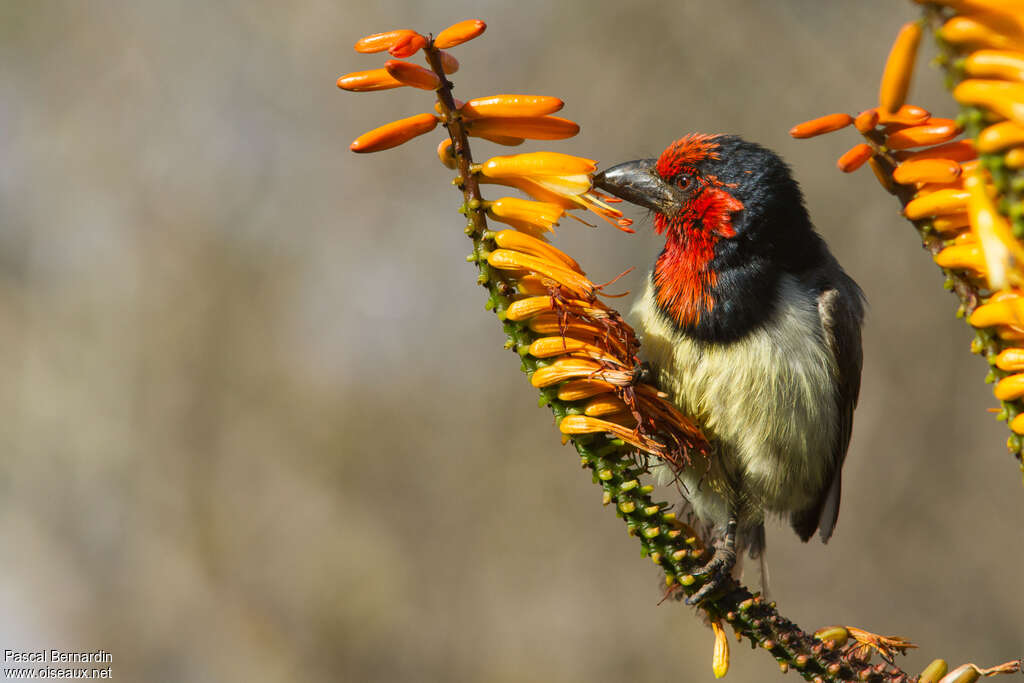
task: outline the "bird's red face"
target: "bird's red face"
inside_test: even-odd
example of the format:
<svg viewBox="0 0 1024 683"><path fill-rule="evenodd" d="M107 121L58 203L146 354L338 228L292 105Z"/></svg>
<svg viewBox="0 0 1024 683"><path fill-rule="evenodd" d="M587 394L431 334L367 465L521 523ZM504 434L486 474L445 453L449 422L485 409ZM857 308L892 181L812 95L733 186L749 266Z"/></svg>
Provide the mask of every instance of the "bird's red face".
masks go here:
<svg viewBox="0 0 1024 683"><path fill-rule="evenodd" d="M654 166L658 177L673 188L678 198L678 208L674 214L657 213L654 220L656 232L666 235L666 247L656 262L653 275L657 290L658 304L681 326L698 324L703 313L712 311L716 303L713 293L719 276L712 264L717 241L737 236L732 224L732 215L745 206L729 192L729 188L714 175L700 171L706 160L720 158L714 136L692 134L673 142L661 155Z"/></svg>
<svg viewBox="0 0 1024 683"><path fill-rule="evenodd" d="M691 134L673 142L658 158L621 163L594 177L595 186L655 212L654 227L667 240L651 274L657 306L681 331L701 339L719 341L739 338L770 315L774 304L772 293L782 272L799 272L820 259L821 242L810 223L799 188L785 163L770 150L735 136Z"/></svg>
<svg viewBox="0 0 1024 683"><path fill-rule="evenodd" d="M712 311L716 304L714 291L718 283L718 274L714 266L715 245L737 236L732 217L744 208L744 203L730 192L738 185L720 180L709 168L712 162L721 162L717 135L691 134L673 142L657 159L623 164L606 171L598 181L598 185L623 198L656 211L654 222L656 233L666 235L666 245L655 265L653 274L659 306L679 325L685 327L698 324L702 316Z"/></svg>

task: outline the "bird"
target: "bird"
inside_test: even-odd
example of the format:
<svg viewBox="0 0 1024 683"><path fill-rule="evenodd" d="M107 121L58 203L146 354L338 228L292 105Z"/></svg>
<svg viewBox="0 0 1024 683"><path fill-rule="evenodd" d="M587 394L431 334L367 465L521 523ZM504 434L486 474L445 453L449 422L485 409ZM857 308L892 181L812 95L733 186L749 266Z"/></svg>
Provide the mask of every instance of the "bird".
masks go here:
<svg viewBox="0 0 1024 683"><path fill-rule="evenodd" d="M763 559L766 517L783 517L805 543L817 532L824 543L832 536L839 514L843 465L849 446L863 363L861 334L866 300L859 285L845 272L813 226L799 186L787 164L771 150L733 135L692 133L672 142L658 157L618 164L594 176L594 187L654 212L653 226L666 240L629 315L642 343L641 359L659 386L684 413L698 419L712 448L677 475L682 493L700 520L712 528L713 556L694 574L705 582L686 602L696 604L721 590L736 567L738 554Z"/></svg>

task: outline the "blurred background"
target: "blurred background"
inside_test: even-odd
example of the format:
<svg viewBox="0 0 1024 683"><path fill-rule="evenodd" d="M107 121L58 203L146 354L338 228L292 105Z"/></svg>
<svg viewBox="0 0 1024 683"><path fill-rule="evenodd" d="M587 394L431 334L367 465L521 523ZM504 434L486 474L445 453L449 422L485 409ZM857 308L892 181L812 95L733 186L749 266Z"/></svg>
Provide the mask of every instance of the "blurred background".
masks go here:
<svg viewBox="0 0 1024 683"><path fill-rule="evenodd" d="M849 130L806 142L788 138L791 124L833 111L857 112L875 102L879 74L898 25L918 15L910 2L703 2L381 1L380 2L5 2L0 5L0 374L0 539L0 648L108 649L115 678L128 681L711 681L712 635L688 608L660 601L659 576L558 437L476 287L450 173L433 156L443 129L380 155L355 156L346 147L362 131L430 108L430 94L406 89L363 95L337 91L337 76L383 63L350 48L363 34L404 27L435 32L466 17L487 20L487 34L454 50L463 68L454 78L461 99L498 92L556 94L583 132L572 141L524 145L599 158L604 165L655 154L686 131L737 133L775 149L792 164L820 232L869 297L863 389L845 474L842 516L832 543L803 545L784 524L768 529L773 596L805 629L840 623L908 637L923 646L902 662L916 672L934 657L992 665L1024 654L1019 587L1024 496L1017 467L1004 450L1008 430L985 411L996 404L940 275L869 170L843 176L834 160L857 140ZM642 219L634 236L564 221L556 240L600 282L636 265L621 287L636 290L660 245ZM956 111L924 56L911 99L942 116ZM777 675L768 656L734 647L731 681L761 681ZM507 151L481 141L477 158Z"/></svg>

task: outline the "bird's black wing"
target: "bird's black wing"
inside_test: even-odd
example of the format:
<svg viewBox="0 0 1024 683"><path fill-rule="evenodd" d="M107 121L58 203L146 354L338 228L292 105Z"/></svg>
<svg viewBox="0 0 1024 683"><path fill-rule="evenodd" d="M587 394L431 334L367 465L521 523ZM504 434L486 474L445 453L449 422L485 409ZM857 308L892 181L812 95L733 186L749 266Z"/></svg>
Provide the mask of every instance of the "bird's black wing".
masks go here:
<svg viewBox="0 0 1024 683"><path fill-rule="evenodd" d="M859 396L862 362L861 327L864 313L863 294L855 283L832 258L824 270L830 277L818 296L818 309L826 341L833 353L837 373L834 397L838 415L837 429L831 452L828 456L833 467L831 479L818 495L814 505L791 516L791 524L802 540L807 542L817 529L823 542L827 542L832 535L839 513L842 468L851 437L854 410Z"/></svg>

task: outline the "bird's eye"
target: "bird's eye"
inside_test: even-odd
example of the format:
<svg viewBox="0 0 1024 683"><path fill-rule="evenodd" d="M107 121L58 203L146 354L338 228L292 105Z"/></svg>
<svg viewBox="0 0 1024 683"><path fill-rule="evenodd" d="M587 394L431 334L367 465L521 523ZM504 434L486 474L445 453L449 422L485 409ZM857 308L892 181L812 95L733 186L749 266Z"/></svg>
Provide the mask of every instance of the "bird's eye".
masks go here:
<svg viewBox="0 0 1024 683"><path fill-rule="evenodd" d="M693 179L692 176L685 174L681 174L677 176L676 181L677 186L681 189L688 189L692 184Z"/></svg>

